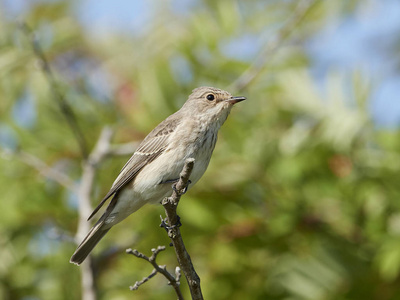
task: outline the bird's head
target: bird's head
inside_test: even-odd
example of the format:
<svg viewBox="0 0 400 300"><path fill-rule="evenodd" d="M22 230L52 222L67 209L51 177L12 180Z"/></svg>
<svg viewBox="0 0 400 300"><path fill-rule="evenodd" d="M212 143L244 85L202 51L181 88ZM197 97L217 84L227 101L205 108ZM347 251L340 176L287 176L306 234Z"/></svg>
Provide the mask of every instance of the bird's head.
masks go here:
<svg viewBox="0 0 400 300"><path fill-rule="evenodd" d="M221 119L223 123L228 115L233 105L247 99L244 97L234 97L228 92L217 88L209 87L200 87L195 89L194 89L186 102L184 106L185 110L189 110L191 114L199 116L200 115L204 115L205 118L214 120L217 119Z"/></svg>

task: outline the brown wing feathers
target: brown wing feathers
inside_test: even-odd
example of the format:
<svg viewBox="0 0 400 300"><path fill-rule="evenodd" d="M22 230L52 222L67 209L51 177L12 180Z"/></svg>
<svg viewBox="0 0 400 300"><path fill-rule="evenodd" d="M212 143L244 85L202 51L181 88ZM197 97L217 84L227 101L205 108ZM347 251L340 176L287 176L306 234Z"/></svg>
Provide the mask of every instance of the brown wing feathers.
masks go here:
<svg viewBox="0 0 400 300"><path fill-rule="evenodd" d="M168 140L170 135L175 129L179 123L179 119L177 114L172 115L157 126L143 141L129 160L121 170L119 175L113 184L110 190L95 209L89 217L88 220L92 218L110 197L115 194L124 186L134 178L141 170L145 166L150 163L160 155L164 151L168 144ZM173 122L166 126L167 122L166 122L169 118L173 118L177 119L177 122Z"/></svg>

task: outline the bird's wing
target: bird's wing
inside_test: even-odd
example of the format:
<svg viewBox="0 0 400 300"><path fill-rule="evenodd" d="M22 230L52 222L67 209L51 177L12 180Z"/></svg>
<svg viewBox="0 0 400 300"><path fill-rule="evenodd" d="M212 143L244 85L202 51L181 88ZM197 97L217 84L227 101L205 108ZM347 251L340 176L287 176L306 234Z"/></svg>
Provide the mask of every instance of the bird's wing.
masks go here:
<svg viewBox="0 0 400 300"><path fill-rule="evenodd" d="M174 132L179 123L178 115L175 113L161 123L144 139L135 152L121 170L117 178L114 182L110 190L100 203L94 210L87 220L90 220L104 204L106 200L119 191L128 183L148 164L154 160L167 148L171 134Z"/></svg>

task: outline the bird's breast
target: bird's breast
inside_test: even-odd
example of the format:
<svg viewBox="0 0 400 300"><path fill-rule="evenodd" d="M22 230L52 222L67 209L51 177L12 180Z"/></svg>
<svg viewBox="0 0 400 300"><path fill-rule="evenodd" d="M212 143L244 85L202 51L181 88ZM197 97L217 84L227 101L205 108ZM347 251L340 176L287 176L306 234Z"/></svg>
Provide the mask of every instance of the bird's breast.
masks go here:
<svg viewBox="0 0 400 300"><path fill-rule="evenodd" d="M194 158L195 162L190 179L192 183L190 186L191 187L202 177L207 168L217 140L217 131L190 123L182 127L177 129L171 137L167 147L162 154L149 164L144 167L139 173L133 182L133 187L135 191L142 199L151 203L159 202L167 194L171 192L171 184L161 184L164 182L179 179L179 175L183 168L185 162L187 158Z"/></svg>
<svg viewBox="0 0 400 300"><path fill-rule="evenodd" d="M200 126L193 130L193 133L188 144L189 146L185 150L183 163L187 158L194 158L195 162L191 177L191 180L193 184L199 180L202 176L206 170L210 161L217 139L217 135L218 131L211 128L203 128Z"/></svg>

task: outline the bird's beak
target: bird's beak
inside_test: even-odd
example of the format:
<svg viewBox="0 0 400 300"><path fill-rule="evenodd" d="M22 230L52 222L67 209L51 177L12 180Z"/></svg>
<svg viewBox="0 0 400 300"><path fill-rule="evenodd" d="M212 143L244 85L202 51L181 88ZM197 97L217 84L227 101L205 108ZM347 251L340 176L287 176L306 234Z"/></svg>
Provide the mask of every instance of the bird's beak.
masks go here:
<svg viewBox="0 0 400 300"><path fill-rule="evenodd" d="M242 101L246 100L246 97L238 96L240 97L232 97L226 100L228 102L232 104L235 104Z"/></svg>

